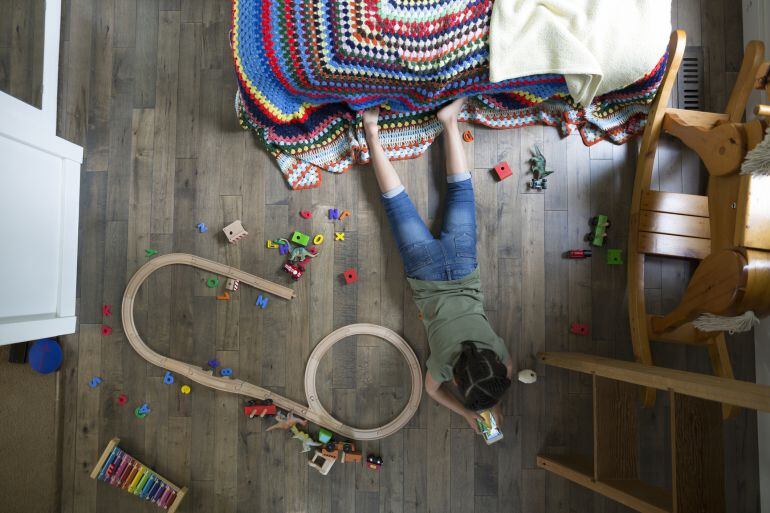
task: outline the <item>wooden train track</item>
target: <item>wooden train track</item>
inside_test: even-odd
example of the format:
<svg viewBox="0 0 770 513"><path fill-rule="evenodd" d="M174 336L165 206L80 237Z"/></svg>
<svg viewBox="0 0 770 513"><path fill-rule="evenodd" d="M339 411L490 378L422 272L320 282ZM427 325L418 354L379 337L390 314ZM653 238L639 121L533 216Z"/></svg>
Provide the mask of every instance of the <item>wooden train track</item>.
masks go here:
<svg viewBox="0 0 770 513"><path fill-rule="evenodd" d="M155 270L172 265L187 265L238 280L243 285L248 285L287 300L294 298L294 290L226 265L189 254L175 253L154 258L140 268L131 278L124 293L121 311L125 335L131 345L141 357L151 363L202 385L218 390L263 400L270 399L279 408L293 412L313 423L331 430L342 436L357 440L374 440L384 438L396 432L406 425L417 410L422 395L422 376L420 364L412 349L404 339L388 328L371 324L354 324L343 327L326 336L311 353L305 372L305 387L308 405L304 405L279 395L269 390L241 380L213 375L211 371L158 354L147 346L139 334L135 324L133 314L135 297L141 285ZM319 401L315 383L317 369L323 357L335 343L347 337L358 335L373 335L394 345L406 359L411 374L411 394L403 411L388 423L376 428L362 429L347 425L332 416Z"/></svg>

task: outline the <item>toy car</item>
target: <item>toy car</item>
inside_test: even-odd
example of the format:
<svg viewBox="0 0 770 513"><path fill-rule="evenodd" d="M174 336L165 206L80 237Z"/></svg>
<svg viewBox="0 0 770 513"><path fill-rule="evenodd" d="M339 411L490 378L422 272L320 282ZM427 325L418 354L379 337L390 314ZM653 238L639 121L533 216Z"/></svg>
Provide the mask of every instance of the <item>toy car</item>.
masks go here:
<svg viewBox="0 0 770 513"><path fill-rule="evenodd" d="M598 214L600 215L592 217L589 221L589 223L593 228L592 232L589 232L584 238L586 242L590 242L591 245L596 246L603 246L606 238L607 238L607 230L611 227L611 222L607 216L602 214Z"/></svg>
<svg viewBox="0 0 770 513"><path fill-rule="evenodd" d="M368 454L366 460L366 465L369 469L374 470L379 470L383 464L383 460L380 456L373 454Z"/></svg>
<svg viewBox="0 0 770 513"><path fill-rule="evenodd" d="M304 272L297 266L287 262L283 265L283 270L289 274L294 281L298 281L301 277Z"/></svg>

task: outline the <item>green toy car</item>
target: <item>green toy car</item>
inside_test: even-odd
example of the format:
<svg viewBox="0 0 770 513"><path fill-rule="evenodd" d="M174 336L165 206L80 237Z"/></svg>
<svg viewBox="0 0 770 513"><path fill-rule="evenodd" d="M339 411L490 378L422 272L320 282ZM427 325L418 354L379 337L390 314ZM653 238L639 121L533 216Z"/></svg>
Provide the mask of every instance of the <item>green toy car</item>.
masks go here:
<svg viewBox="0 0 770 513"><path fill-rule="evenodd" d="M605 240L607 237L607 231L611 225L611 222L607 216L600 213L599 215L591 218L589 223L593 228L592 232L589 232L585 237L585 241L590 243L591 245L600 247L604 245Z"/></svg>

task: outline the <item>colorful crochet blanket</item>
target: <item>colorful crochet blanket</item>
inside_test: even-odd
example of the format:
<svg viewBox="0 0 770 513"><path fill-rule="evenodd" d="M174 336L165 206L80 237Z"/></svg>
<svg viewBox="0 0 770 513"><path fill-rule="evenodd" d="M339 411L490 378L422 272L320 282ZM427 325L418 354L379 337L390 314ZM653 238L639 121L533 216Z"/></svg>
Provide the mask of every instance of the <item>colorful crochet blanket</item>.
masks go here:
<svg viewBox="0 0 770 513"><path fill-rule="evenodd" d="M495 128L513 128L540 123L558 127L565 136L577 128L588 146L606 138L619 145L643 130L648 110L663 75L666 57L646 76L626 88L598 97L587 109L579 108L571 101L562 75L537 75L493 83L489 82L487 37L493 0L233 0L232 47L239 84L235 107L243 127L254 131L260 143L272 154L291 189L313 188L321 184L323 170L340 174L356 163L368 162L368 153L361 125L360 110L381 104L380 137L391 159L413 158L421 155L441 131L434 112L442 104L461 95L470 97L460 119Z"/></svg>

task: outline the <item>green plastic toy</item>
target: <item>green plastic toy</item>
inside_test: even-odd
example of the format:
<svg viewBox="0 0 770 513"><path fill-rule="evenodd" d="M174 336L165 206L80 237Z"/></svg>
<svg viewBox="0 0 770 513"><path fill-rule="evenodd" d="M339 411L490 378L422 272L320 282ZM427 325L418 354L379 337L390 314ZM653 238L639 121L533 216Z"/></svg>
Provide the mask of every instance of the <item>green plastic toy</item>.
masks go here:
<svg viewBox="0 0 770 513"><path fill-rule="evenodd" d="M593 227L593 231L586 234L585 239L586 242L590 242L591 245L600 247L604 245L605 240L607 236L607 229L612 225L609 219L606 215L600 214L590 219L589 224Z"/></svg>
<svg viewBox="0 0 770 513"><path fill-rule="evenodd" d="M622 249L607 249L607 264L612 265L619 265L623 264L622 257Z"/></svg>
<svg viewBox="0 0 770 513"><path fill-rule="evenodd" d="M307 246L308 242L309 242L310 238L309 236L297 231L292 234L291 241L301 246Z"/></svg>

